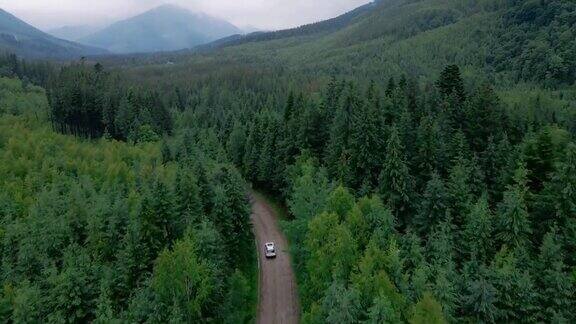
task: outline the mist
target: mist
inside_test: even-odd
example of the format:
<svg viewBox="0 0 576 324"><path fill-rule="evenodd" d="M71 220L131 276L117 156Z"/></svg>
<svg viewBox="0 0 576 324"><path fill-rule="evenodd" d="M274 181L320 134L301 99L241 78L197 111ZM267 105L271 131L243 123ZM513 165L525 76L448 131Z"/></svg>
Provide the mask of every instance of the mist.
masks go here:
<svg viewBox="0 0 576 324"><path fill-rule="evenodd" d="M368 0L175 0L171 1L159 0L100 0L96 1L64 0L0 0L0 8L8 11L36 27L45 30L64 26L85 25L105 25L146 11L160 5L168 3L176 5L224 19L242 28L253 27L264 30L274 30L288 28L331 18L371 1Z"/></svg>

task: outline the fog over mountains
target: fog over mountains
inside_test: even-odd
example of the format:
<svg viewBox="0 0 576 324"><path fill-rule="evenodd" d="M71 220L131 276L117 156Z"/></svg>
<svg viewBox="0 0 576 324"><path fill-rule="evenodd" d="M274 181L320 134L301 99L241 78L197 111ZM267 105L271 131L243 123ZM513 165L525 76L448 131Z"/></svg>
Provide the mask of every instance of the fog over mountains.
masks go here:
<svg viewBox="0 0 576 324"><path fill-rule="evenodd" d="M106 54L105 50L99 49L60 39L43 32L28 24L0 8L0 51L7 51L24 57L37 58L77 58L82 56L91 55Z"/></svg>
<svg viewBox="0 0 576 324"><path fill-rule="evenodd" d="M139 15L116 23L94 34L78 39L81 43L106 49L114 53L141 53L167 51L171 51L189 48L235 34L243 33L240 29L225 21L200 13L194 13L186 9L172 5L163 5Z"/></svg>
<svg viewBox="0 0 576 324"><path fill-rule="evenodd" d="M114 23L107 27L87 26L66 26L51 30L46 33L30 25L0 8L0 50L11 52L24 57L35 58L58 58L67 59L94 55L163 52L192 48L198 45L209 43L222 38L243 33L240 29L228 22L202 13L196 13L174 5L163 5L133 17Z"/></svg>

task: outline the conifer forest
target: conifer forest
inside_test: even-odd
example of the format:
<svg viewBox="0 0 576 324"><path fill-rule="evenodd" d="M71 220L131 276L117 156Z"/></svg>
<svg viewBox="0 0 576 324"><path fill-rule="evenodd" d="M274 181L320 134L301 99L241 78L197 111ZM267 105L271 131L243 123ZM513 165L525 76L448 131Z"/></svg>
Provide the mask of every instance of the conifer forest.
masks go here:
<svg viewBox="0 0 576 324"><path fill-rule="evenodd" d="M299 303L297 317L301 323L413 323L576 323L576 2L568 0L378 0L335 18L288 30L235 36L189 50L131 55L100 55L68 60L30 58L5 51L0 57L0 323L258 323L261 299L260 247L254 236L252 197L256 192L272 202L287 240Z"/></svg>

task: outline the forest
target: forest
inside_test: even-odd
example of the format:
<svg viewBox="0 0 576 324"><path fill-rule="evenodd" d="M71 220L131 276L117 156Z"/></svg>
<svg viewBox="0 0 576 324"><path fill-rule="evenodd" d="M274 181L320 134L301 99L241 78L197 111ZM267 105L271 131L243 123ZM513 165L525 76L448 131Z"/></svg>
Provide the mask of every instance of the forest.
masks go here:
<svg viewBox="0 0 576 324"><path fill-rule="evenodd" d="M250 323L255 321L258 278L247 191L251 187L279 200L289 212L281 227L287 236L298 283L302 323L569 323L576 322L576 119L575 4L571 1L498 1L382 0L332 20L286 31L256 35L197 52L81 60L70 64L24 61L10 54L0 56L0 300L0 321L11 323L45 322L146 323Z"/></svg>
<svg viewBox="0 0 576 324"><path fill-rule="evenodd" d="M208 147L219 143L199 139L200 135L188 130L164 143L138 142L137 146L105 138L88 141L54 133L49 120L49 105L44 90L18 80L2 78L0 82L1 103L0 115L0 254L2 269L2 290L0 294L0 321L11 323L48 323L179 322L216 321L224 323L242 323L253 317L254 293L254 253L243 179L232 165L209 151L219 149Z"/></svg>

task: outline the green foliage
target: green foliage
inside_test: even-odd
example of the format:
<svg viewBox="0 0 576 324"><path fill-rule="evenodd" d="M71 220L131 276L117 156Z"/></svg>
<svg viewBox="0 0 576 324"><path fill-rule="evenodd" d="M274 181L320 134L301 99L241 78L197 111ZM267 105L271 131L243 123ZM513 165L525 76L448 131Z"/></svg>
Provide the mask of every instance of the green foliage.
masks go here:
<svg viewBox="0 0 576 324"><path fill-rule="evenodd" d="M442 314L442 307L430 294L426 293L420 301L413 308L411 317L408 322L412 324L425 323L434 323L436 324L447 323Z"/></svg>
<svg viewBox="0 0 576 324"><path fill-rule="evenodd" d="M1 279L4 290L0 295L0 316L8 322L95 322L99 323L187 321L207 321L221 317L218 310L226 304L248 321L250 317L252 287L238 270L250 272L254 264L250 229L248 221L249 211L244 191L244 182L232 166L212 159L207 152L215 152L205 143L190 143L194 148L190 155L162 157L160 143L140 143L134 146L107 139L88 141L54 133L46 121L46 100L40 89L11 80L2 80L2 89L10 96L23 98L17 114L1 114L0 119L0 174L4 180L0 185L0 257L3 269ZM183 151L180 139L174 138L165 143L177 152ZM223 237L229 240L223 248ZM35 102L37 106L23 107Z"/></svg>
<svg viewBox="0 0 576 324"><path fill-rule="evenodd" d="M243 304L250 303L246 269L253 257L244 182L229 160L256 186L285 198L292 220L286 222L302 297L302 321L310 323L404 322L421 323L470 322L574 322L574 271L576 260L574 109L574 4L569 1L517 1L397 0L374 2L334 20L285 31L235 38L215 51L133 58L109 58L105 65L122 66L121 77L100 67L67 66L54 76L48 92L53 127L63 133L128 140L135 146L102 139L86 142L54 134L46 128L38 106L45 106L42 91L23 82L0 80L0 229L3 289L0 299L0 319L15 322L39 322L64 317L71 321L106 322L251 321ZM0 59L0 74L46 84L50 70L7 56ZM167 60L177 62L172 68L160 65ZM187 278L193 290L185 290Z"/></svg>
<svg viewBox="0 0 576 324"><path fill-rule="evenodd" d="M504 193L504 197L498 208L498 224L497 228L498 234L498 238L505 244L511 247L523 247L527 245L529 237L532 231L528 210L526 204L526 196L528 189L526 186L526 169L521 165L517 170L515 176L515 184L508 187L507 191Z"/></svg>
<svg viewBox="0 0 576 324"><path fill-rule="evenodd" d="M393 210L396 216L405 222L409 221L403 219L410 209L411 195L413 184L412 178L404 154L404 148L400 140L397 127L392 126L386 149L386 157L380 179L380 191L382 195L387 202L388 206Z"/></svg>
<svg viewBox="0 0 576 324"><path fill-rule="evenodd" d="M175 243L172 251L165 251L161 253L155 263L154 272L152 279L152 287L160 303L170 306L178 308L180 314L185 314L185 321L192 322L202 319L203 315L207 308L214 293L214 287L212 275L209 268L197 258L195 244L191 238L185 238Z"/></svg>
<svg viewBox="0 0 576 324"><path fill-rule="evenodd" d="M172 129L172 118L167 108L161 99L159 93L128 88L115 75L80 64L65 67L54 77L49 86L48 96L50 104L52 125L61 133L92 138L97 138L106 134L114 138L124 140L129 139L135 142L150 142L159 140L159 134L170 133Z"/></svg>

